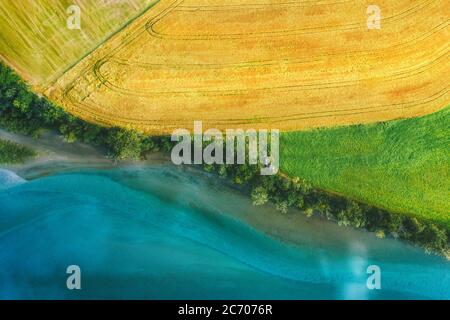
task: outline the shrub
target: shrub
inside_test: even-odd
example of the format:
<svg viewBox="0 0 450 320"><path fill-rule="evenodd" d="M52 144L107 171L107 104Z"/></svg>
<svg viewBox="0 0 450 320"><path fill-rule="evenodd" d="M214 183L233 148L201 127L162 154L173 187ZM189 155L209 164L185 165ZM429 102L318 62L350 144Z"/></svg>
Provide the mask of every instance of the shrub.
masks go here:
<svg viewBox="0 0 450 320"><path fill-rule="evenodd" d="M260 186L258 186L253 189L251 193L251 197L253 202L253 205L258 206L263 205L268 202L269 198L267 191L264 187Z"/></svg>

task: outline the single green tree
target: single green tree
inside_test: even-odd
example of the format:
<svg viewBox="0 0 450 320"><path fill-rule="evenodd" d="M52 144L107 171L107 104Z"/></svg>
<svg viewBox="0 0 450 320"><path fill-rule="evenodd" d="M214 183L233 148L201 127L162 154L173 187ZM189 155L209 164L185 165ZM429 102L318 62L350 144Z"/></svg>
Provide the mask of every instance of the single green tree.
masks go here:
<svg viewBox="0 0 450 320"><path fill-rule="evenodd" d="M268 202L269 198L267 191L264 187L260 186L259 186L255 188L254 188L251 193L251 197L253 202L253 205L258 206L263 205Z"/></svg>

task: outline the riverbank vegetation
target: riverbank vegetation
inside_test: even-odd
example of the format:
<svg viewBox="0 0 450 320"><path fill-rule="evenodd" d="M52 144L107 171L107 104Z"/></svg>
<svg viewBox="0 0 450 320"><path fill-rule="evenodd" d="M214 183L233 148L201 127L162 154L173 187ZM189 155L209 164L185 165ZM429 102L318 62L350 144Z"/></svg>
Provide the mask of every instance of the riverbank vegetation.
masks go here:
<svg viewBox="0 0 450 320"><path fill-rule="evenodd" d="M446 227L427 220L409 215L395 213L344 197L327 192L314 187L309 181L298 178L291 178L283 175L261 176L259 166L253 165L206 165L206 171L216 171L219 175L231 179L237 183L245 185L255 205L263 205L269 201L274 203L277 210L284 214L291 209L297 209L307 216L319 216L336 222L342 226L350 226L356 228L362 228L375 233L380 238L387 236L408 241L421 246L430 252L438 252L448 255L450 230Z"/></svg>
<svg viewBox="0 0 450 320"><path fill-rule="evenodd" d="M31 149L25 146L9 141L0 139L0 164L7 164L22 163L29 158L36 156L36 153Z"/></svg>
<svg viewBox="0 0 450 320"><path fill-rule="evenodd" d="M261 165L204 165L204 169L231 180L237 184L244 185L255 205L263 205L270 201L275 203L276 209L285 214L291 208L298 209L308 216L317 215L336 222L343 226L350 226L376 232L377 236L382 237L387 235L421 245L428 251L448 254L449 242L449 228L420 217L415 217L410 215L393 213L386 210L341 196L335 195L314 187L307 179L291 178L282 175L264 176L260 175ZM76 140L105 148L113 159L142 158L147 152L154 151L170 152L173 145L169 137L148 137L134 131L115 127L109 128L85 122L67 113L47 100L32 93L27 86L10 68L0 63L0 126L10 130L38 136L42 129L50 129L58 131L70 142Z"/></svg>
<svg viewBox="0 0 450 320"><path fill-rule="evenodd" d="M55 130L65 137L68 142L78 141L105 148L111 157L119 160L127 158L137 159L144 156L147 151L170 151L171 146L169 137L148 137L134 131L121 128L108 128L86 122L71 115L52 103L44 97L34 94L19 76L4 64L0 62L0 126L13 132L18 132L38 137L43 129Z"/></svg>

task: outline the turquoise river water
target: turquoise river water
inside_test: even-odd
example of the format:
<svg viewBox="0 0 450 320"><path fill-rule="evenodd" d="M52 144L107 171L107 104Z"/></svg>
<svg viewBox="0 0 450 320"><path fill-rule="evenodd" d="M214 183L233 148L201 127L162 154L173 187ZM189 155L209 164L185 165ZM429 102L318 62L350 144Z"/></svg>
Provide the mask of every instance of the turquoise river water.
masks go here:
<svg viewBox="0 0 450 320"><path fill-rule="evenodd" d="M134 166L104 170L85 169L55 174L26 181L5 170L0 172L0 299L89 299L93 298L182 299L450 299L450 263L441 257L425 254L422 250L393 239L377 239L370 233L341 227L329 222L305 217L299 213L280 214L271 207L255 208L244 195L208 174L189 169L179 169L165 164L143 167ZM77 264L81 270L81 290L68 290L66 286L66 267ZM366 286L368 265L378 265L381 271L381 290L369 290Z"/></svg>

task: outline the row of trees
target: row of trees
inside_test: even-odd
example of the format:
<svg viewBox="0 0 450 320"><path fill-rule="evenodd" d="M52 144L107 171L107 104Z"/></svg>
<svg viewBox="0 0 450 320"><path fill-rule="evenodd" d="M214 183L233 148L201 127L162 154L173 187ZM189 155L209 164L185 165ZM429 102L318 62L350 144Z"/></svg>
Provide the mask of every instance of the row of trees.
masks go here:
<svg viewBox="0 0 450 320"><path fill-rule="evenodd" d="M314 188L306 181L297 178L291 179L281 175L267 176L260 176L260 165L204 165L205 170L216 173L246 187L255 205L263 205L270 201L274 203L279 212L285 213L291 208L300 209L306 216L319 215L331 220L337 221L340 225L366 229L375 232L380 237L388 235L422 245L426 250L444 253L448 252L449 244L449 230L433 223L405 215L395 214L342 197L336 196ZM30 91L26 84L7 66L0 62L0 126L10 130L38 136L42 129L53 129L61 133L69 142L78 141L102 147L114 159L143 158L148 151L157 151L170 152L175 142L171 142L169 137L149 137L132 130L114 127L108 128L88 123L69 114L43 97L38 96Z"/></svg>
<svg viewBox="0 0 450 320"><path fill-rule="evenodd" d="M203 165L206 171L217 173L221 176L232 180L238 184L244 185L251 197L254 205L258 206L271 202L275 204L276 209L282 213L287 213L289 209L297 209L308 217L319 216L336 222L342 226L350 226L356 228L363 228L375 233L380 238L387 236L402 239L421 246L428 252L437 252L445 255L449 254L450 229L426 220L407 215L389 212L385 210L340 196L334 195L322 190L315 188L308 182L297 177L292 178L281 175L264 176L260 175L260 165L247 165Z"/></svg>
<svg viewBox="0 0 450 320"><path fill-rule="evenodd" d="M55 130L64 136L68 142L78 141L98 146L103 147L112 158L119 159L143 157L147 151L169 151L171 146L169 137L147 137L135 131L116 127L108 128L86 122L71 115L45 98L31 92L25 82L7 66L0 62L0 126L14 132L18 132L38 137L43 128Z"/></svg>
<svg viewBox="0 0 450 320"><path fill-rule="evenodd" d="M29 148L25 146L9 141L0 140L0 164L8 164L19 163L23 162L28 158L36 156L35 152Z"/></svg>

